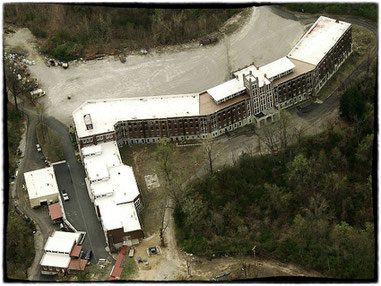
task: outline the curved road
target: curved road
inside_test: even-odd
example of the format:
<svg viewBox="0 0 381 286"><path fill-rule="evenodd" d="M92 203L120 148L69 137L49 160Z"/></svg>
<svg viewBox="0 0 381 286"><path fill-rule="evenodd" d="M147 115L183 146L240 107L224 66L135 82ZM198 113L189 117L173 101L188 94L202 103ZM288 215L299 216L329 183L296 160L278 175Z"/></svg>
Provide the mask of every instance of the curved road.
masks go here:
<svg viewBox="0 0 381 286"><path fill-rule="evenodd" d="M42 155L36 149L37 140L36 135L37 116L34 112L30 112L25 108L25 104L21 102L20 108L27 116L26 143L24 152L24 156L18 169L19 173L15 182L15 187L18 204L25 214L33 220L37 225L38 232L36 233L35 244L39 245L36 250L36 254L34 263L29 271L29 280L40 280L39 273L37 267L42 255L42 248L51 232L55 229L51 222L46 208L35 209L31 209L29 201L26 196L27 195L23 188L23 184L25 183L23 174L29 171L39 169L45 167Z"/></svg>
<svg viewBox="0 0 381 286"><path fill-rule="evenodd" d="M55 278L47 276L41 276L39 270L39 261L41 260L43 252L43 247L53 230L59 230L58 226L54 225L51 221L46 207L31 209L26 191L22 187L25 182L23 173L45 167L43 155L36 150L37 139L36 134L36 126L38 123L37 115L33 107L21 102L20 109L28 116L26 135L26 142L24 156L19 167L19 174L16 179L15 184L17 198L19 207L37 224L38 231L35 238L36 252L34 262L29 270L28 280L46 280L51 281ZM88 232L83 245L87 249L92 249L94 254L92 258L92 263L96 263L99 258L107 258L109 254L105 249L106 243L104 235L99 222L96 217L95 211L88 195L84 179L85 173L81 163L77 161L72 143L70 137L68 127L54 118L50 117L45 117L45 123L58 134L62 144L66 162L69 163L74 190L70 190L75 197L83 217L82 217L84 224L79 230Z"/></svg>

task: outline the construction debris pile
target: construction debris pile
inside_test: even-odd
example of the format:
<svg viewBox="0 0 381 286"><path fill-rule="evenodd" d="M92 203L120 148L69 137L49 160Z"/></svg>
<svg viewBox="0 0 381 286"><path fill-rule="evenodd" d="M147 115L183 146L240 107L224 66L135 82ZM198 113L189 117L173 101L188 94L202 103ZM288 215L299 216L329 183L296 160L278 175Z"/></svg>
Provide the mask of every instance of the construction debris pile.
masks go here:
<svg viewBox="0 0 381 286"><path fill-rule="evenodd" d="M28 66L35 65L35 61L27 59L25 55L20 53L10 53L4 52L5 60L9 60L9 67L8 67L17 78L17 80L21 81L26 93L30 96L32 100L33 100L45 95L45 93L40 87L39 89L38 83L36 78L31 78L30 71L29 73Z"/></svg>
<svg viewBox="0 0 381 286"><path fill-rule="evenodd" d="M50 67L53 66L60 66L65 69L67 69L69 66L70 65L66 62L59 61L51 58L45 57L45 62L46 66Z"/></svg>

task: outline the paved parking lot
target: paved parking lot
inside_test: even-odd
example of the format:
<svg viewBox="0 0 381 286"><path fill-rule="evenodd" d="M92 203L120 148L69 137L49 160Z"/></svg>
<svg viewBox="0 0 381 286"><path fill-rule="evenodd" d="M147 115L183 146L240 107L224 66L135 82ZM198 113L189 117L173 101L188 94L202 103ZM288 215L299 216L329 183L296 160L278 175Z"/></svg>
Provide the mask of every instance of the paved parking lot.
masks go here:
<svg viewBox="0 0 381 286"><path fill-rule="evenodd" d="M53 166L55 171L58 185L62 199L62 190L65 190L69 197L68 201L63 201L66 217L73 226L79 231L86 231L86 237L83 243L83 249L86 251L90 249L94 252L91 261L93 263L97 263L98 259L103 258L107 258L108 254L105 249L106 245L105 237L100 223L97 218L92 202L90 201L84 179L84 175L81 179L76 178L73 183L73 179L71 167L68 163L64 162Z"/></svg>

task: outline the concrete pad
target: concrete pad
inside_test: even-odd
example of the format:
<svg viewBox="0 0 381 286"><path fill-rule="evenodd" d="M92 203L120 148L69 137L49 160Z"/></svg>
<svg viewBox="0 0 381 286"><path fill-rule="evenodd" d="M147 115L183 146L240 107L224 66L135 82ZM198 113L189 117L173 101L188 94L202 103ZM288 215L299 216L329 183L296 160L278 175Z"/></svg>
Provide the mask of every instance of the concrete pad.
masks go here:
<svg viewBox="0 0 381 286"><path fill-rule="evenodd" d="M147 187L148 191L149 190L160 187L160 185L157 174L152 174L154 175L148 175L144 176Z"/></svg>

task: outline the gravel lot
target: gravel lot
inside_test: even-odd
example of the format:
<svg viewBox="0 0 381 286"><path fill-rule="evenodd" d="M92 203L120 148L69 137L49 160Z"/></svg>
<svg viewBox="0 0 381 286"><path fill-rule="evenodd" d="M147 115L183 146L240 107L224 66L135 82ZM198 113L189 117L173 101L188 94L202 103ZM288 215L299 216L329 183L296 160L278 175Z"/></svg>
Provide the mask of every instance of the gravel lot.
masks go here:
<svg viewBox="0 0 381 286"><path fill-rule="evenodd" d="M71 112L86 100L91 99L113 98L199 92L214 86L228 79L230 71L254 62L258 65L263 65L287 54L303 33L305 27L299 22L283 18L273 13L270 7L263 6L253 8L252 14L245 25L237 32L226 38L213 46L200 47L196 44L191 44L179 51L170 51L158 54L154 52L144 56L128 56L125 65L112 56L102 60L73 64L67 70L57 67L47 67L32 45L35 40L29 30L22 29L11 35L6 35L5 44L11 46L21 46L29 51L29 59L36 60L36 65L30 67L31 74L38 79L47 94L44 98L40 99L46 105L48 115L53 116L67 125L71 122ZM71 95L71 100L66 99Z"/></svg>

